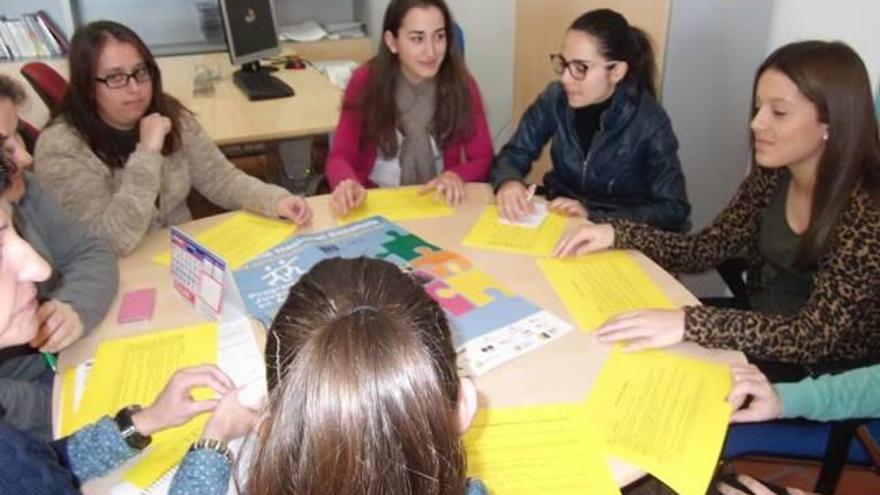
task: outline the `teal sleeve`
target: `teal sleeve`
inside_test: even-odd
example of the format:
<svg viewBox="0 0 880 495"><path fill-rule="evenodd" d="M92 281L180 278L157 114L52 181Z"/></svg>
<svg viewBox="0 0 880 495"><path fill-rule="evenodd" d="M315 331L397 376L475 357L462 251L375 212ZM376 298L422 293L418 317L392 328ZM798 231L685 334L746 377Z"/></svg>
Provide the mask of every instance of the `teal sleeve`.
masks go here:
<svg viewBox="0 0 880 495"><path fill-rule="evenodd" d="M880 364L850 371L836 375L824 375L818 378L809 378L796 383L773 384L782 399L783 410L782 417L802 417L819 421L827 421L850 418L880 417Z"/></svg>

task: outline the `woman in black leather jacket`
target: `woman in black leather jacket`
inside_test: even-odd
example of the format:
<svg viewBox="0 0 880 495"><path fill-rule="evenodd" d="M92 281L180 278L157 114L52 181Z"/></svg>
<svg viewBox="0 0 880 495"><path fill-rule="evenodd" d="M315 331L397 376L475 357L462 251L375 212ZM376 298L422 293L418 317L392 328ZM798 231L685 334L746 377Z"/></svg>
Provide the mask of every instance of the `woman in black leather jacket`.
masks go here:
<svg viewBox="0 0 880 495"><path fill-rule="evenodd" d="M491 178L497 193L497 202L502 216L516 221L532 208L524 179L547 142L551 140L552 169L543 177L543 184L551 209L577 216L588 216L591 221L602 221L608 218L625 218L671 230L686 230L690 206L686 196L685 181L677 154L678 144L667 114L656 101L654 53L646 33L630 25L622 15L609 9L589 11L576 19L564 36L561 53L550 56L553 69L561 77L549 85L525 113L515 133L494 160Z"/></svg>

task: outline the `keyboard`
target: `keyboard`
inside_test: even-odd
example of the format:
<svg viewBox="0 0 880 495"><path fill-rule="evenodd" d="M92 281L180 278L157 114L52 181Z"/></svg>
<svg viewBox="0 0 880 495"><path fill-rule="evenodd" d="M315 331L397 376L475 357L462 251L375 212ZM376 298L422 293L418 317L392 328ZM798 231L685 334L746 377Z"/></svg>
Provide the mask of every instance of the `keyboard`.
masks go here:
<svg viewBox="0 0 880 495"><path fill-rule="evenodd" d="M262 100L289 97L295 94L294 90L288 85L279 79L272 76L266 72L254 72L236 71L233 76L234 82L247 96L249 100Z"/></svg>

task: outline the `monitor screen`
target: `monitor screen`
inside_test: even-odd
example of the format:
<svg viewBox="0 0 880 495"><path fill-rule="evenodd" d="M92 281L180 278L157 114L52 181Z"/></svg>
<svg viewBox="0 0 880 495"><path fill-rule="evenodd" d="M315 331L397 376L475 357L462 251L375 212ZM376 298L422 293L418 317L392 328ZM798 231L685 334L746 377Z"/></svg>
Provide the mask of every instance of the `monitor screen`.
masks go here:
<svg viewBox="0 0 880 495"><path fill-rule="evenodd" d="M272 0L222 0L220 1L230 58L234 65L239 65L255 61L261 58L279 53L280 48L276 32Z"/></svg>

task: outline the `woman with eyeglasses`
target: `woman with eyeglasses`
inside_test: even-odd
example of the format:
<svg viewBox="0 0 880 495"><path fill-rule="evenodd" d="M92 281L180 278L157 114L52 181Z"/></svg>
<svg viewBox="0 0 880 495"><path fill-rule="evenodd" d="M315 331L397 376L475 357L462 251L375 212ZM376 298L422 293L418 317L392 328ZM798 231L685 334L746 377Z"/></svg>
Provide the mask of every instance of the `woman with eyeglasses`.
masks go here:
<svg viewBox="0 0 880 495"><path fill-rule="evenodd" d="M676 231L685 229L690 209L685 188L685 181L677 154L678 144L668 116L656 100L654 53L646 34L628 23L622 15L608 8L587 12L574 21L563 37L561 52L550 56L552 68L561 77L546 88L524 114L515 133L494 160L491 176L501 216L515 221L533 210L525 178L548 140L552 140L551 149L552 168L543 178L544 191L552 210L600 221L610 218L625 218Z"/></svg>
<svg viewBox="0 0 880 495"><path fill-rule="evenodd" d="M270 217L283 217L302 225L310 220L311 212L303 198L293 195L281 187L266 184L242 172L228 161L186 108L173 97L163 92L161 74L153 56L138 35L124 25L110 21L98 21L78 29L72 40L69 54L70 86L47 128L43 130L36 147L36 175L41 183L73 217L81 221L95 234L107 240L118 255L128 254L136 248L145 234L151 230L185 222L192 218L185 201L192 187L221 208L232 209L244 208Z"/></svg>

